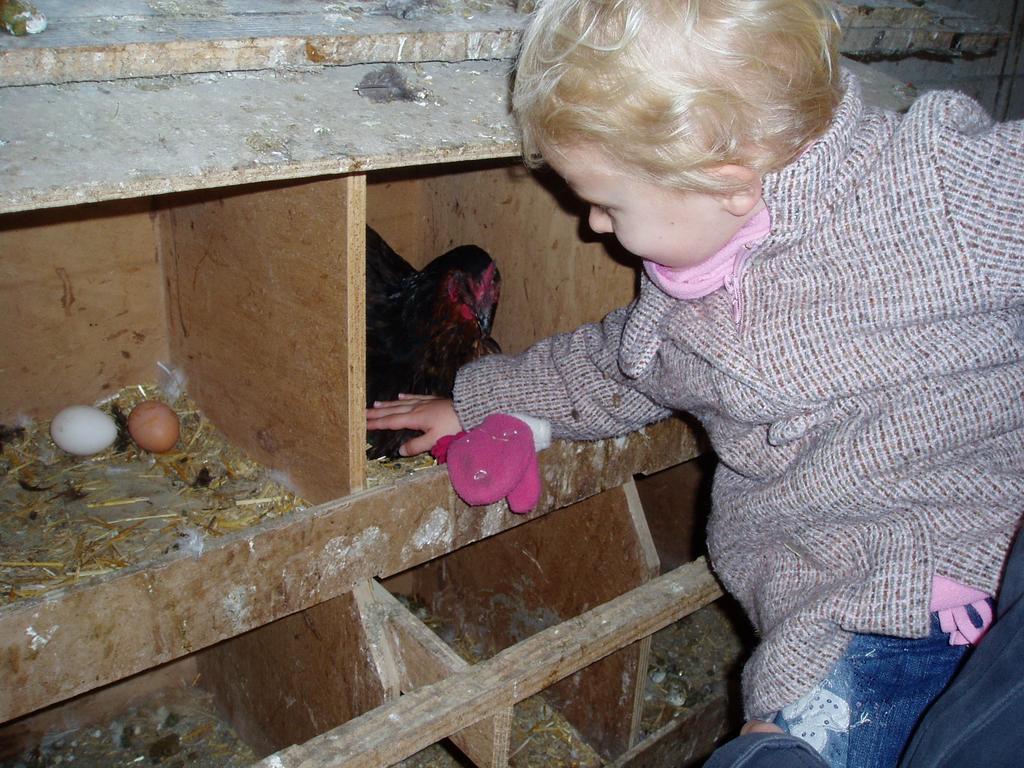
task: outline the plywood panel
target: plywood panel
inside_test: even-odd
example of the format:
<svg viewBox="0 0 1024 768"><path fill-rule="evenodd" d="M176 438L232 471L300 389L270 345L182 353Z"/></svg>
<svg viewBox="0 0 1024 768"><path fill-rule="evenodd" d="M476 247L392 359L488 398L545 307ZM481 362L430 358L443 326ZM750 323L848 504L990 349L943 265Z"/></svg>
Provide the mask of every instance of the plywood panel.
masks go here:
<svg viewBox="0 0 1024 768"><path fill-rule="evenodd" d="M156 361L168 359L166 314L152 218L148 199L0 217L0 306L4 307L0 331L0 422L8 423L20 417L47 418L66 405L81 403L89 404L130 384L157 380Z"/></svg>
<svg viewBox="0 0 1024 768"><path fill-rule="evenodd" d="M437 238L428 225L429 219L431 190L430 179L436 172L436 168L412 168L373 172L367 176L367 196L366 215L367 223L376 230L392 248L419 270L442 251L437 250Z"/></svg>
<svg viewBox="0 0 1024 768"><path fill-rule="evenodd" d="M283 473L288 483L313 502L339 497L362 484L364 365L362 359L365 336L363 180L359 175L300 184L250 188L221 195L199 194L174 198L163 213L162 248L169 284L173 359L187 372L189 391L206 415L236 444L260 462Z"/></svg>
<svg viewBox="0 0 1024 768"><path fill-rule="evenodd" d="M243 740L261 755L302 742L382 704L385 698L351 594L344 595L211 647L196 655L204 686L215 693L219 706Z"/></svg>
<svg viewBox="0 0 1024 768"><path fill-rule="evenodd" d="M404 98L381 101L359 85L366 78L380 77L383 64L324 67L298 72L235 72L104 82L89 81L59 86L0 87L0 114L19 116L3 123L4 152L0 153L0 212L4 212L286 179L299 179L393 167L512 156L518 154L518 138L508 111L508 61L487 61L457 64L402 65L399 77L405 82Z"/></svg>

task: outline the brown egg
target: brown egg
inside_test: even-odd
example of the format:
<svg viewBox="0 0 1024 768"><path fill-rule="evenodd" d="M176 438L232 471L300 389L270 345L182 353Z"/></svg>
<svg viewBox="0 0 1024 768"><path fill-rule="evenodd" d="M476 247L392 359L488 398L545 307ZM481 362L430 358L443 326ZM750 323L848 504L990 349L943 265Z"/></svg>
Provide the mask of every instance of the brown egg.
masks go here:
<svg viewBox="0 0 1024 768"><path fill-rule="evenodd" d="M141 402L134 407L128 416L127 425L130 436L140 448L155 453L163 453L172 449L178 440L180 427L178 418L174 410L162 402L149 400Z"/></svg>

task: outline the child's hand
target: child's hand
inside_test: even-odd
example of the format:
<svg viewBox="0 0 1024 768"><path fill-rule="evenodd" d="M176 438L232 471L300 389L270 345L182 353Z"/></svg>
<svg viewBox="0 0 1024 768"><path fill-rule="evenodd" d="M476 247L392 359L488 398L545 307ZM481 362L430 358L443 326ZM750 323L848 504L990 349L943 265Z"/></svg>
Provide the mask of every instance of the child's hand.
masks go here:
<svg viewBox="0 0 1024 768"><path fill-rule="evenodd" d="M404 456L410 456L429 451L440 437L457 434L463 429L451 400L433 396L400 394L398 400L374 403L374 407L366 409L367 430L390 429L410 429L423 432L422 435L411 439L401 446L400 453Z"/></svg>

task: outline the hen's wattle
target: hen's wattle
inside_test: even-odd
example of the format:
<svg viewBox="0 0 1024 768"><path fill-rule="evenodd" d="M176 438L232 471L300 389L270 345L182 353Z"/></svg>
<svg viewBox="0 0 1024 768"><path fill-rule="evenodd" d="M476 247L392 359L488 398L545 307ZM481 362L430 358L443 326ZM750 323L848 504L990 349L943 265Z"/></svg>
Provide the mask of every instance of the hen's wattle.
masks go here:
<svg viewBox="0 0 1024 768"><path fill-rule="evenodd" d="M417 271L392 249L375 230L367 226L366 234L367 404L394 399L401 393L451 396L458 368L485 354L500 351L490 334L500 292L500 274L492 258L478 246L463 245L448 251ZM408 431L367 431L368 458L397 456L400 445L414 434Z"/></svg>

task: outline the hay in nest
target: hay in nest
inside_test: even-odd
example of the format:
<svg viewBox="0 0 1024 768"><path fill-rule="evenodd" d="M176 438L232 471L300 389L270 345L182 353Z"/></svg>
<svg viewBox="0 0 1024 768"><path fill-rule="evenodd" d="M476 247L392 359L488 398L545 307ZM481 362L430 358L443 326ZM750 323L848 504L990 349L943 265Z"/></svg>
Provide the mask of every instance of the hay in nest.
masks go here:
<svg viewBox="0 0 1024 768"><path fill-rule="evenodd" d="M123 426L124 417L142 400L162 400L175 409L182 425L178 446L166 454L150 454L138 448L124 433L109 449L88 458L73 456L56 448L49 435L49 422L37 422L20 429L4 429L0 459L0 592L5 603L41 595L54 589L179 551L200 553L207 537L218 537L306 507L306 503L263 466L250 459L216 430L185 394L170 402L153 384L128 387L98 405Z"/></svg>
<svg viewBox="0 0 1024 768"><path fill-rule="evenodd" d="M0 760L0 768L48 768L52 766L67 766L75 768L113 768L117 766L165 766L171 768L238 768L254 764L258 759L256 753L242 741L228 723L219 715L212 695L196 687L158 690L120 713L114 718L64 732L48 734L39 744L9 760Z"/></svg>
<svg viewBox="0 0 1024 768"><path fill-rule="evenodd" d="M702 608L654 634L645 684L639 735L641 739L653 734L672 720L700 711L714 700L723 698L738 702L741 667L753 645L746 626L739 626L734 607L729 606L725 598Z"/></svg>
<svg viewBox="0 0 1024 768"><path fill-rule="evenodd" d="M403 477L410 476L418 472L437 466L436 462L428 452L414 457L392 458L382 457L367 461L366 468L366 488L373 488L391 483Z"/></svg>

